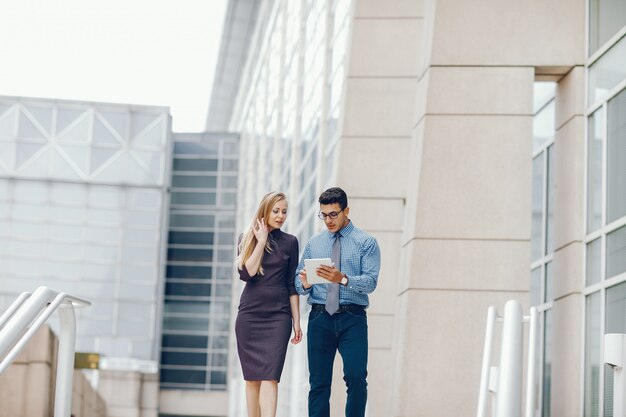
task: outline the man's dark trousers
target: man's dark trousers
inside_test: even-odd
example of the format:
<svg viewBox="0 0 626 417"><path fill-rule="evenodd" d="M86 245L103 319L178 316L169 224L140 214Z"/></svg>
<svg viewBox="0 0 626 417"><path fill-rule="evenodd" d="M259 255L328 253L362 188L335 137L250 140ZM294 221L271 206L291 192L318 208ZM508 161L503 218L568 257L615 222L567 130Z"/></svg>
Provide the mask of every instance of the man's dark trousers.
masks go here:
<svg viewBox="0 0 626 417"><path fill-rule="evenodd" d="M344 369L344 379L347 389L346 417L364 417L367 398L367 365L368 353L367 322L366 311L362 308L350 309L346 311L341 310L331 316L324 310L323 306L314 305L309 317L307 334L310 390L308 402L309 406L309 417L330 417L330 407L329 402L331 391L333 364L337 349L342 357Z"/></svg>

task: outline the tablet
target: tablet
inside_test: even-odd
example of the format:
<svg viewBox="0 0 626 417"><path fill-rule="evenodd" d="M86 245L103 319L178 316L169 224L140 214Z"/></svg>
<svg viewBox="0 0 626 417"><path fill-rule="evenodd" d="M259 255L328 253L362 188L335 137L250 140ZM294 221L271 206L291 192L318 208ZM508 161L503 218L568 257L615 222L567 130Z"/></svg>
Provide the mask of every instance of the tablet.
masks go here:
<svg viewBox="0 0 626 417"><path fill-rule="evenodd" d="M305 259L305 267L307 274L307 279L310 284L327 284L332 283L324 278L320 277L315 273L316 269L322 265L333 266L333 263L330 258L314 258L312 259Z"/></svg>

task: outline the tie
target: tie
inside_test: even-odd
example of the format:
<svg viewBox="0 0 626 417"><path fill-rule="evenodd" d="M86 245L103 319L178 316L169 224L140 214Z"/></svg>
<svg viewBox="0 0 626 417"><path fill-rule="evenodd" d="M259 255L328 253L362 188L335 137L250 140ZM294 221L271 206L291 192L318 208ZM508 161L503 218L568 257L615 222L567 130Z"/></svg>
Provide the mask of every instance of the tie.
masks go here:
<svg viewBox="0 0 626 417"><path fill-rule="evenodd" d="M331 283L327 285L327 298L325 308L329 315L336 313L339 308L339 283ZM332 248L331 259L337 269L340 269L340 260L341 252L340 237L339 233L335 233L334 240Z"/></svg>

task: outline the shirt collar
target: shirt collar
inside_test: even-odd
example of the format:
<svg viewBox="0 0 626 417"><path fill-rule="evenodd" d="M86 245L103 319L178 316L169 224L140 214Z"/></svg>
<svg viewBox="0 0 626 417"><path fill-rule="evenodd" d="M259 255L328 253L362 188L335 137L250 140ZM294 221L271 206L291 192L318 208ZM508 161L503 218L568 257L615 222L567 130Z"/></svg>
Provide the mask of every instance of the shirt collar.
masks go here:
<svg viewBox="0 0 626 417"><path fill-rule="evenodd" d="M335 234L339 234L340 237L344 237L348 235L354 228L353 222L349 220L348 224L346 225L340 230L336 233L334 233L328 232L328 234L331 239L334 238Z"/></svg>

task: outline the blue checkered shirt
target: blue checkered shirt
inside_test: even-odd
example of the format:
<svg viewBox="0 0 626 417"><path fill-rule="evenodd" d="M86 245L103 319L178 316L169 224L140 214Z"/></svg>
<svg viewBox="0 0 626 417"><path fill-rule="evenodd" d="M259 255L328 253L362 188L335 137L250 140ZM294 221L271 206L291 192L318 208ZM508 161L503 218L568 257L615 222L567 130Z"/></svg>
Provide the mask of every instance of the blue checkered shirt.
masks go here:
<svg viewBox="0 0 626 417"><path fill-rule="evenodd" d="M339 231L341 247L340 271L348 276L348 283L346 287L340 285L339 301L340 305L348 304L369 305L368 295L374 291L377 285L380 263L380 250L376 239L361 229L356 227L351 221ZM325 230L311 238L307 243L296 271L295 284L297 292L301 295L309 295L308 304L326 304L327 284L317 284L308 289L304 288L300 279L299 272L304 268L304 259L321 258L330 258L334 239L334 234Z"/></svg>

